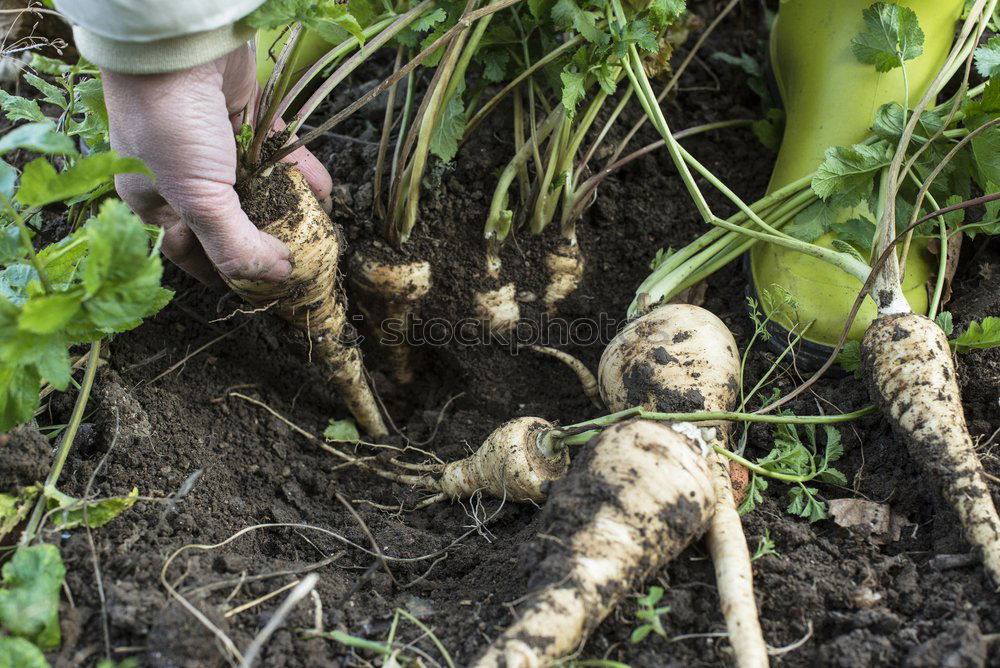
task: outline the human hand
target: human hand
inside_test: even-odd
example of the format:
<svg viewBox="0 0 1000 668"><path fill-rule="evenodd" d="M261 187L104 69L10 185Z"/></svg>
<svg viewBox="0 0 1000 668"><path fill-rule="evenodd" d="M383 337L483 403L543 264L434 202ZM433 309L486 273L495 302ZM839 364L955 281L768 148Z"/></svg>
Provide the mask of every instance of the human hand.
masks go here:
<svg viewBox="0 0 1000 668"><path fill-rule="evenodd" d="M281 242L257 229L244 213L235 190L237 152L234 131L240 127L242 110L257 90L254 60L248 45L207 64L177 72L148 75L129 75L103 71L103 84L108 111L112 148L121 154L142 158L156 176L155 183L138 173L117 176L116 185L119 194L145 223L164 228L163 253L174 263L206 284L223 286L219 274L232 278L280 281L291 271L290 252ZM324 166L303 147L287 157L285 162L295 163L324 207L329 210L332 181Z"/></svg>

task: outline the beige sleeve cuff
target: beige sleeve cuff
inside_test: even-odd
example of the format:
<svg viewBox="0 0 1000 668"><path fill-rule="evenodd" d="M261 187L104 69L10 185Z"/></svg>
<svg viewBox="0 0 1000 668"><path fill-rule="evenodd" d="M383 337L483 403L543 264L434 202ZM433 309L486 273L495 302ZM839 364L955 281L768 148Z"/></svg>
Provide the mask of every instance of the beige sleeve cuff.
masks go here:
<svg viewBox="0 0 1000 668"><path fill-rule="evenodd" d="M234 23L217 29L146 42L130 42L113 39L96 34L78 26L73 28L75 42L78 49L85 58L99 67L123 74L150 74L176 71L207 63L232 51L244 44L252 37L255 31L241 23Z"/></svg>

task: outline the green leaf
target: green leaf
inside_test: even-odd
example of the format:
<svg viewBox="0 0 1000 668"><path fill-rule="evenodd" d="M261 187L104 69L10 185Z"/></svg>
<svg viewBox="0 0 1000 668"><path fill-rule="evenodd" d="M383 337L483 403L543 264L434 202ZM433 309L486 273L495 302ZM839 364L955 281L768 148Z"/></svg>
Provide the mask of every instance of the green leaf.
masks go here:
<svg viewBox="0 0 1000 668"><path fill-rule="evenodd" d="M355 443L360 440L360 435L355 424L352 419L334 420L332 418L323 433L324 438L331 441L339 441Z"/></svg>
<svg viewBox="0 0 1000 668"><path fill-rule="evenodd" d="M39 77L30 73L24 73L22 77L24 81L41 92L43 101L59 107L66 110L67 104L66 97L63 90Z"/></svg>
<svg viewBox="0 0 1000 668"><path fill-rule="evenodd" d="M660 30L670 25L686 11L686 7L685 0L650 0L648 7L649 17L654 27Z"/></svg>
<svg viewBox="0 0 1000 668"><path fill-rule="evenodd" d="M36 369L41 378L49 382L57 391L65 391L71 379L72 369L68 351L65 345L52 346L50 351L35 362Z"/></svg>
<svg viewBox="0 0 1000 668"><path fill-rule="evenodd" d="M486 80L492 83L498 83L504 80L510 56L509 51L498 49L486 49L479 55L483 65L483 75Z"/></svg>
<svg viewBox="0 0 1000 668"><path fill-rule="evenodd" d="M977 99L966 98L962 104L962 110L966 115L965 124L967 128L972 129L979 126L989 118L1000 112L1000 77L993 77L987 83L981 96Z"/></svg>
<svg viewBox="0 0 1000 668"><path fill-rule="evenodd" d="M792 223L786 226L783 231L797 239L811 243L830 230L835 221L836 209L820 199L809 206L796 216Z"/></svg>
<svg viewBox="0 0 1000 668"><path fill-rule="evenodd" d="M27 300L27 293L26 288L31 281L38 281L37 271L29 264L12 264L0 270L0 297L19 307Z"/></svg>
<svg viewBox="0 0 1000 668"><path fill-rule="evenodd" d="M828 518L826 506L823 502L815 498L819 490L815 488L796 485L789 490L789 495L791 500L787 508L787 512L793 515L805 518L811 523Z"/></svg>
<svg viewBox="0 0 1000 668"><path fill-rule="evenodd" d="M628 23L623 30L614 37L618 57L623 60L627 57L627 46L634 44L640 51L657 52L660 48L656 33L652 29L648 21L638 19Z"/></svg>
<svg viewBox="0 0 1000 668"><path fill-rule="evenodd" d="M741 516L753 511L757 506L763 502L763 492L768 488L768 481L766 477L759 475L755 472L751 472L751 478L745 498L738 508L738 512Z"/></svg>
<svg viewBox="0 0 1000 668"><path fill-rule="evenodd" d="M846 371L855 375L859 374L861 369L860 352L860 343L857 341L847 341L838 354L836 362L840 367Z"/></svg>
<svg viewBox="0 0 1000 668"><path fill-rule="evenodd" d="M876 230L875 224L871 221L862 217L856 217L848 220L842 223L837 223L833 225L832 229L837 239L850 244L866 253L871 252Z"/></svg>
<svg viewBox="0 0 1000 668"><path fill-rule="evenodd" d="M858 144L850 147L831 147L826 150L824 160L814 174L811 185L814 192L823 200L831 200L839 206L850 206L858 203L867 198L873 191L874 179L879 169L889 164L884 145L868 145Z"/></svg>
<svg viewBox="0 0 1000 668"><path fill-rule="evenodd" d="M17 177L17 171L9 164L6 161L0 160L0 192L7 200L13 200ZM0 263L5 263L2 259Z"/></svg>
<svg viewBox="0 0 1000 668"><path fill-rule="evenodd" d="M971 321L963 333L949 342L951 346L956 352L965 353L974 350L981 350L1000 346L1000 317L989 316L980 321Z"/></svg>
<svg viewBox="0 0 1000 668"><path fill-rule="evenodd" d="M916 14L912 9L894 4L878 2L862 11L865 26L865 30L854 37L851 44L854 55L860 62L874 65L877 72L887 72L896 67L901 66L904 61L918 57L922 52L924 34L919 26Z"/></svg>
<svg viewBox="0 0 1000 668"><path fill-rule="evenodd" d="M397 34L396 41L405 46L416 47L420 41L419 34L430 30L447 19L447 14L445 10L439 7L433 11L424 14L418 18L405 29Z"/></svg>
<svg viewBox="0 0 1000 668"><path fill-rule="evenodd" d="M65 135L55 131L51 122L47 121L39 123L31 123L20 126L8 132L0 138L0 155L19 149L48 154L77 155L77 150L72 139Z"/></svg>
<svg viewBox="0 0 1000 668"><path fill-rule="evenodd" d="M562 92L562 103L567 112L570 117L574 116L578 103L585 97L586 93L584 86L584 82L585 78L584 74L567 70L563 70L560 74L560 79L563 85Z"/></svg>
<svg viewBox="0 0 1000 668"><path fill-rule="evenodd" d="M235 138L237 145L244 153L249 150L253 137L253 127L249 124L244 123L241 126L240 130Z"/></svg>
<svg viewBox="0 0 1000 668"><path fill-rule="evenodd" d="M65 74L71 71L74 67L61 60L44 56L36 52L31 52L31 60L28 62L33 69L44 74L54 75L60 75Z"/></svg>
<svg viewBox="0 0 1000 668"><path fill-rule="evenodd" d="M994 36L987 42L975 50L975 62L977 70L982 77L986 78L990 78L1000 74L1000 36Z"/></svg>
<svg viewBox="0 0 1000 668"><path fill-rule="evenodd" d="M34 122L47 123L52 123L45 116L36 101L17 96L12 95L1 89L0 90L0 106L3 110L7 119L13 122L22 120Z"/></svg>
<svg viewBox="0 0 1000 668"><path fill-rule="evenodd" d="M975 238L977 234L994 235L1000 234L1000 200L994 200L986 203L984 215L978 222L972 223L964 227L964 231L968 234L970 238ZM993 183L987 183L986 193L995 193L1000 191L1000 187ZM948 219L946 213L946 219L949 225L953 223Z"/></svg>
<svg viewBox="0 0 1000 668"><path fill-rule="evenodd" d="M299 20L308 14L315 3L315 0L268 0L242 19L242 22L253 28L264 29L272 29L281 27Z"/></svg>
<svg viewBox="0 0 1000 668"><path fill-rule="evenodd" d="M11 223L0 227L0 264L5 266L23 258L25 254L25 250L21 242L20 230L15 224Z"/></svg>
<svg viewBox="0 0 1000 668"><path fill-rule="evenodd" d="M824 459L824 464L830 462L839 460L843 455L844 451L841 436L839 430L832 425L823 425L824 432L826 437L826 445Z"/></svg>
<svg viewBox="0 0 1000 668"><path fill-rule="evenodd" d="M126 497L112 498L97 502L78 499L62 493L52 487L45 490L47 510L53 511L52 520L57 528L65 530L86 526L96 528L103 526L135 504L139 491L136 486Z"/></svg>
<svg viewBox="0 0 1000 668"><path fill-rule="evenodd" d="M347 32L360 41L364 41L361 27L346 5L332 0L268 0L243 19L244 23L255 28L271 29L281 27L297 21L318 34L325 40L334 44L344 41Z"/></svg>
<svg viewBox="0 0 1000 668"><path fill-rule="evenodd" d="M646 624L638 627L633 630L630 636L630 643L636 644L641 642L653 631L653 625Z"/></svg>
<svg viewBox="0 0 1000 668"><path fill-rule="evenodd" d="M90 252L83 264L83 282L88 296L82 307L96 333L76 332L75 339L84 336L98 338L95 334L111 334L134 328L145 318L159 311L169 300L173 293L160 287L162 265L158 253L151 252L148 233L138 218L120 200L108 200L102 204L99 214L88 222L85 227Z"/></svg>
<svg viewBox="0 0 1000 668"><path fill-rule="evenodd" d="M331 44L338 44L344 41L344 32L349 33L363 45L365 38L363 31L358 21L350 12L346 5L338 3L333 0L319 0L315 6L315 15L302 20L303 25L314 31Z"/></svg>
<svg viewBox="0 0 1000 668"><path fill-rule="evenodd" d="M910 117L909 113L904 117L902 106L894 101L881 106L877 111L872 128L877 136L888 141L892 144L896 144L901 136L906 124ZM944 118L938 113L929 110L922 113L911 137L920 144L924 144L944 126Z"/></svg>
<svg viewBox="0 0 1000 668"><path fill-rule="evenodd" d="M0 541L16 529L23 521L27 519L35 504L39 488L33 485L21 489L17 495L5 494L0 494Z"/></svg>
<svg viewBox="0 0 1000 668"><path fill-rule="evenodd" d="M67 119L67 130L69 134L79 136L92 148L96 151L108 151L108 116L100 79L94 78L84 80L76 85L75 90L77 101L77 108L83 110L84 114L83 120L79 122L74 119Z"/></svg>
<svg viewBox="0 0 1000 668"><path fill-rule="evenodd" d="M784 110L772 107L767 110L765 118L753 122L751 128L754 134L763 145L772 151L777 152L780 148L783 136L785 125L785 115Z"/></svg>
<svg viewBox="0 0 1000 668"><path fill-rule="evenodd" d="M0 635L0 668L49 668L49 664L38 647L24 638Z"/></svg>
<svg viewBox="0 0 1000 668"><path fill-rule="evenodd" d="M719 60L727 64L738 67L744 71L748 76L758 78L763 76L763 70L760 64L751 56L742 51L739 57L723 52L714 52L711 57L712 59Z"/></svg>
<svg viewBox="0 0 1000 668"><path fill-rule="evenodd" d="M6 432L15 426L31 420L39 404L39 387L41 379L39 374L33 365L20 366L11 364L2 364L0 368L0 433Z"/></svg>
<svg viewBox="0 0 1000 668"><path fill-rule="evenodd" d="M58 617L60 591L66 572L58 550L54 545L44 544L17 548L13 557L2 569L4 589L0 589L0 622L10 633L33 641L42 649L56 649L60 644L60 631Z"/></svg>
<svg viewBox="0 0 1000 668"><path fill-rule="evenodd" d="M457 89L452 98L445 107L440 120L434 128L429 145L430 152L445 162L450 162L458 152L459 144L464 134L468 119L461 96L464 85Z"/></svg>
<svg viewBox="0 0 1000 668"><path fill-rule="evenodd" d="M639 598L637 602L642 606L652 608L661 600L664 593L663 588L658 586L652 586L644 597Z"/></svg>
<svg viewBox="0 0 1000 668"><path fill-rule="evenodd" d="M951 336L954 330L953 317L949 311L941 311L935 318L935 322L942 330L946 336Z"/></svg>
<svg viewBox="0 0 1000 668"><path fill-rule="evenodd" d="M971 140L972 151L975 158L976 168L980 175L980 182L985 183L989 182L1000 183L1000 127L993 126L980 132Z"/></svg>
<svg viewBox="0 0 1000 668"><path fill-rule="evenodd" d="M81 307L83 294L79 291L65 293L59 292L30 299L24 304L18 324L25 331L40 334L49 334L60 330L71 320L75 317Z"/></svg>
<svg viewBox="0 0 1000 668"><path fill-rule="evenodd" d="M848 482L846 476L840 471L834 468L828 468L817 474L816 478L825 483L843 486L847 486Z"/></svg>
<svg viewBox="0 0 1000 668"><path fill-rule="evenodd" d="M21 177L21 186L17 194L18 201L25 205L38 207L88 192L101 185L110 182L114 175L124 173L142 173L153 179L152 173L140 159L128 157L120 157L113 151L84 157L63 172L57 172L51 164L43 158L36 159L26 165Z"/></svg>
<svg viewBox="0 0 1000 668"><path fill-rule="evenodd" d="M584 10L577 4L576 0L558 0L552 7L551 16L557 27L566 30L575 30L589 42L600 45L607 44L609 36L597 27L595 15Z"/></svg>

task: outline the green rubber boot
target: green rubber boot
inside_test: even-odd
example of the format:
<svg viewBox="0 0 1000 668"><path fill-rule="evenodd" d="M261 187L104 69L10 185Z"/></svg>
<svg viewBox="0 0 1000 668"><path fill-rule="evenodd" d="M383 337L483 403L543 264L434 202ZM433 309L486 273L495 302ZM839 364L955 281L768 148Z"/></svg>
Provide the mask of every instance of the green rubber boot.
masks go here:
<svg viewBox="0 0 1000 668"><path fill-rule="evenodd" d="M770 59L787 117L781 149L768 187L769 193L813 172L822 161L826 148L858 143L867 135L877 109L892 100L902 104L905 98L903 76L900 67L883 74L857 60L851 50L851 39L864 29L862 10L870 6L874 0L782 0L770 40ZM807 348L834 346L862 284L856 279L818 259L771 244L756 244L751 251L751 275L756 291L778 285L799 301L795 316L799 323L813 322L804 338ZM914 10L925 35L922 55L905 63L911 105L923 97L953 45L954 29L964 4L963 0L900 0L898 4ZM936 266L925 244L913 243L907 257L903 291L913 311L921 314L928 310L927 284ZM851 339L859 339L877 314L874 302L867 298L850 329ZM863 213L874 219L864 204L837 212L838 223ZM789 329L794 323L781 314L773 314L776 322ZM829 247L833 235L825 235L814 243Z"/></svg>

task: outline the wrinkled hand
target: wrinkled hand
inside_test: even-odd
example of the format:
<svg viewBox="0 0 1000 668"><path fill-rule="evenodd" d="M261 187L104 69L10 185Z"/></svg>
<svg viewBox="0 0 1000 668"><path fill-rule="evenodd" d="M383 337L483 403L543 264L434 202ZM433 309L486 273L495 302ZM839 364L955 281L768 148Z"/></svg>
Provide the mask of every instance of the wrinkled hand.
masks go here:
<svg viewBox="0 0 1000 668"><path fill-rule="evenodd" d="M280 241L258 230L242 210L235 189L237 154L234 133L240 126L242 109L257 91L253 56L248 45L205 65L178 72L150 75L127 75L105 71L102 76L109 117L112 149L144 160L156 177L155 184L143 175L120 175L116 180L117 192L146 223L161 226L165 231L162 251L172 262L209 285L221 285L220 276L281 281L291 270L289 251ZM321 202L329 209L331 178L320 162L303 147L285 159L296 164Z"/></svg>

